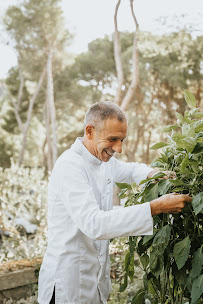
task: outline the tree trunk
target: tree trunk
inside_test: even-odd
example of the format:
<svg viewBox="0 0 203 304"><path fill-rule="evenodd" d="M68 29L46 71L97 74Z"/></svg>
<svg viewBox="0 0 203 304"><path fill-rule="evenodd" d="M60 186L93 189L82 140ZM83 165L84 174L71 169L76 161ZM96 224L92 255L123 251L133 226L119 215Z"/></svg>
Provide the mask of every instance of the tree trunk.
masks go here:
<svg viewBox="0 0 203 304"><path fill-rule="evenodd" d="M22 133L23 133L23 124L20 116L19 111L17 107L16 103L11 95L11 100L14 108L14 112L18 125L19 128Z"/></svg>
<svg viewBox="0 0 203 304"><path fill-rule="evenodd" d="M120 5L121 0L119 0L116 6L114 17L115 32L114 35L114 56L116 69L118 81L118 86L115 98L115 103L119 105L121 104L122 100L122 87L124 80L123 70L121 56L121 46L118 28L117 23L117 19L118 9Z"/></svg>
<svg viewBox="0 0 203 304"><path fill-rule="evenodd" d="M150 131L149 130L148 135L147 141L146 154L145 163L149 165L150 161L150 152L149 154L150 150L151 138L152 132Z"/></svg>
<svg viewBox="0 0 203 304"><path fill-rule="evenodd" d="M133 46L132 63L132 80L127 92L121 104L121 108L124 110L126 110L130 102L135 98L135 94L136 90L139 80L139 64L138 51L137 38L139 30L139 26L133 9L133 0L130 0L131 7L131 11L136 28L134 36Z"/></svg>
<svg viewBox="0 0 203 304"><path fill-rule="evenodd" d="M24 79L20 66L19 68L19 72L20 84L18 94L17 103L17 107L19 111L20 104L22 99L23 91L24 83Z"/></svg>
<svg viewBox="0 0 203 304"><path fill-rule="evenodd" d="M46 69L44 68L40 76L39 80L35 89L35 91L29 103L29 106L27 115L27 119L23 129L23 138L22 145L19 157L19 166L22 164L24 156L24 153L26 145L28 129L29 127L32 115L32 111L33 109L34 103L40 90L45 75Z"/></svg>
<svg viewBox="0 0 203 304"><path fill-rule="evenodd" d="M47 95L46 98L46 108L45 119L46 131L47 147L47 165L48 171L51 171L53 167L52 156L53 155L52 150L51 138L50 125L50 118L49 103Z"/></svg>
<svg viewBox="0 0 203 304"><path fill-rule="evenodd" d="M49 112L48 110L47 114L49 113L50 114L50 118L52 129L52 168L57 158L57 144L56 117L55 113L54 94L53 80L52 67L52 61L53 51L51 47L50 47L47 60L47 89L46 94L47 94L46 98L47 102L47 107L49 107Z"/></svg>
<svg viewBox="0 0 203 304"><path fill-rule="evenodd" d="M14 107L14 112L18 125L19 128L22 133L23 133L23 125L19 112L19 110L22 98L23 92L24 83L24 79L20 66L19 67L19 75L20 83L19 87L18 92L17 102L14 101L11 95L11 100Z"/></svg>

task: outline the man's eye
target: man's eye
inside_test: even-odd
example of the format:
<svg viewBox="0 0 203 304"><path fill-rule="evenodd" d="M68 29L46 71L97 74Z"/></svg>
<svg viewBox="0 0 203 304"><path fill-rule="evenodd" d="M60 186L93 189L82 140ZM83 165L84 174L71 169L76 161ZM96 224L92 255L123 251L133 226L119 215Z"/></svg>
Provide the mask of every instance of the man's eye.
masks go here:
<svg viewBox="0 0 203 304"><path fill-rule="evenodd" d="M111 137L110 142L114 142L117 141L117 138L112 138Z"/></svg>

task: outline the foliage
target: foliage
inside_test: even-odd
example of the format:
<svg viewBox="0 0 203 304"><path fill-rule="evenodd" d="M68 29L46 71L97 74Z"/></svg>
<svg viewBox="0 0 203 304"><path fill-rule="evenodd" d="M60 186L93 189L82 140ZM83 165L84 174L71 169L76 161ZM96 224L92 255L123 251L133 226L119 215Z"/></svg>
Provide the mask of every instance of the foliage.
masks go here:
<svg viewBox="0 0 203 304"><path fill-rule="evenodd" d="M128 247L127 244L128 239L125 237L120 238L116 238L110 242L110 246L109 250L110 252L111 274L111 278L112 290L109 297L108 302L110 304L119 303L121 304L130 303L133 296L134 291L140 289L143 285L142 278L143 274L143 270L140 268L137 254L135 254L135 271L134 278L135 280L129 283L125 291L122 293L119 292L122 282L125 273L123 268L123 264L125 260L125 255L127 252Z"/></svg>
<svg viewBox="0 0 203 304"><path fill-rule="evenodd" d="M0 168L0 220L0 229L2 237L2 244L0 254L0 261L6 261L12 259L17 259L30 258L38 256L42 256L45 250L46 242L46 214L47 212L46 203L47 181L44 175L44 170L36 168L28 169L30 168L20 168L12 161L11 167L4 169Z"/></svg>
<svg viewBox="0 0 203 304"><path fill-rule="evenodd" d="M176 172L176 179L160 179L166 174L162 172L157 173L153 178L147 179L141 182L142 187L141 191L135 184L130 185L126 184L117 184L121 190L120 197L127 199L126 206L143 203L155 199L160 196L169 193L179 193L188 194L193 197L192 205L188 205L178 214L161 214L154 217L154 233L152 236L134 237L129 237L129 250L126 256L125 267L125 274L124 283L121 290L124 290L127 286L129 278L131 279L134 271L133 255L136 250L145 273L143 278L144 288L139 291L134 297L131 303L144 303L144 299L148 298L154 303L185 303L189 300L191 304L198 303L202 303L203 279L202 264L203 266L203 247L202 243L203 239L202 227L203 223L203 115L196 106L196 102L194 96L185 89L185 99L190 110L186 110L183 116L177 113L177 125L168 126L162 131L171 133L168 137L168 142L158 158L151 165L160 168L160 170L168 170ZM164 147L163 142L153 146L154 149Z"/></svg>

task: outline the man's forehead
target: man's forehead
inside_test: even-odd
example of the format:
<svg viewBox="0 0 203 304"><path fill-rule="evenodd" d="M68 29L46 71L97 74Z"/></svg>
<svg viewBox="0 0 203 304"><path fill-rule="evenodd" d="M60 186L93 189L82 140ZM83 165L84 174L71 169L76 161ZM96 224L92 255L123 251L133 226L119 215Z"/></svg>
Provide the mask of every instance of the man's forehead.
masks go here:
<svg viewBox="0 0 203 304"><path fill-rule="evenodd" d="M108 118L110 119L105 120L102 126L101 131L104 133L108 134L110 136L115 136L116 138L116 133L118 137L119 135L119 133L126 133L127 135L127 123L126 121L122 121L122 122L117 119L113 118L114 119Z"/></svg>

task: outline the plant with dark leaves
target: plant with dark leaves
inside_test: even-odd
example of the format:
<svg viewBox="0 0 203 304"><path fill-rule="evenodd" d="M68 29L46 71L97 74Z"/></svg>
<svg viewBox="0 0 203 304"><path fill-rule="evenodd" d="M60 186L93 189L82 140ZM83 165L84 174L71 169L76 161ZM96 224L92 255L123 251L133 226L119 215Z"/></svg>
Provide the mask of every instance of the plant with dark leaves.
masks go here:
<svg viewBox="0 0 203 304"><path fill-rule="evenodd" d="M194 96L190 92L185 90L185 99L190 109L184 113L184 117L177 112L177 124L171 125L164 128L163 132L169 132L167 143L161 142L154 145L150 149L156 149L163 148L158 158L152 163L151 167L158 167L160 171L170 170L176 173L176 179L162 179L165 174L164 172L157 173L154 177L142 181L138 187L136 184L117 184L121 191L119 195L122 198L126 198L126 206L147 202L169 193L177 193L188 194L193 197L192 204L187 205L180 214L161 214L154 216L154 234L151 236L133 237L129 237L129 250L126 255L125 264L125 273L124 282L121 287L121 291L127 287L129 279L132 279L134 272L134 251L138 253L140 259L140 263L145 272L143 279L143 283L144 287L137 292L130 303L143 304L147 298L154 304L162 303L166 304L183 303L199 304L203 302L203 273L202 269L203 263L203 235L202 231L203 221L203 122L203 114L196 106L196 101Z"/></svg>

